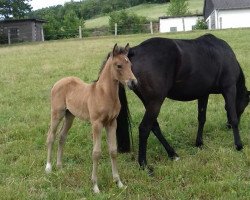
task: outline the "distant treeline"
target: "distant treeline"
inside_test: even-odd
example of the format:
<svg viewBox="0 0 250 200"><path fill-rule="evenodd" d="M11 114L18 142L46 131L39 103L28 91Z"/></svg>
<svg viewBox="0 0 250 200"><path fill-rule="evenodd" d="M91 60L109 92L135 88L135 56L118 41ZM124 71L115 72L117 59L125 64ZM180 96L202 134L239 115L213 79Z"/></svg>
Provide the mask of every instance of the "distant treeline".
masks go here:
<svg viewBox="0 0 250 200"><path fill-rule="evenodd" d="M90 19L97 16L100 16L111 13L114 11L116 11L135 6L140 4L147 3L165 3L170 0L83 0L85 1L75 2L73 1L65 3L63 6L59 5L41 9L34 11L29 12L26 17L29 18L39 18L44 19L48 21L44 26L45 35L45 39L49 40L50 39L58 39L68 37L75 37L78 33L78 28L80 25L84 28L84 20Z"/></svg>
<svg viewBox="0 0 250 200"><path fill-rule="evenodd" d="M107 14L108 13L130 7L145 3L165 3L170 1L168 0L83 0L85 1L77 2L73 2L75 1L69 2L64 4L64 6L57 6L41 9L34 11L30 12L27 17L43 17L48 12L56 13L56 15L62 15L70 10L74 11L76 15L79 19L89 19L99 15Z"/></svg>

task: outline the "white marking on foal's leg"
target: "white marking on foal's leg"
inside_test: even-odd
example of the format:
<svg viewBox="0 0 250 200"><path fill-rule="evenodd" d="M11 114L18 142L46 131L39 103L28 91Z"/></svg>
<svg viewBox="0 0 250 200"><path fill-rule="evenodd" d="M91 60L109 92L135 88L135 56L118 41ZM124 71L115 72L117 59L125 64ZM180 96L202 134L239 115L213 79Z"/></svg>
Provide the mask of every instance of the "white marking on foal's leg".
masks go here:
<svg viewBox="0 0 250 200"><path fill-rule="evenodd" d="M94 184L94 185L93 189L94 193L98 194L96 193L100 193L100 191L97 184Z"/></svg>
<svg viewBox="0 0 250 200"><path fill-rule="evenodd" d="M51 163L47 163L46 166L45 170L46 172L47 173L51 173L52 169L52 167Z"/></svg>
<svg viewBox="0 0 250 200"><path fill-rule="evenodd" d="M119 180L118 179L117 184L118 188L123 188L124 187L123 183Z"/></svg>

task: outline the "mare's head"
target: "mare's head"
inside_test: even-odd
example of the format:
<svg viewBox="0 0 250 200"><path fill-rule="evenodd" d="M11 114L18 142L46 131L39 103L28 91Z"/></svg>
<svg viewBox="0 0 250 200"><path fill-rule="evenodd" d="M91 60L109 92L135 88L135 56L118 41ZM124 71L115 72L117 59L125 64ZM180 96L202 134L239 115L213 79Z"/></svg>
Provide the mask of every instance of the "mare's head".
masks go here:
<svg viewBox="0 0 250 200"><path fill-rule="evenodd" d="M239 120L241 116L248 104L249 104L250 100L250 91L245 90L243 94L242 94L240 98L237 98L236 106L237 108L237 116Z"/></svg>
<svg viewBox="0 0 250 200"><path fill-rule="evenodd" d="M112 52L109 58L112 61L110 62L111 66L112 74L114 79L120 82L124 85L126 85L131 89L137 84L137 80L133 73L131 69L131 63L129 59L128 58L129 44L126 45L125 48L118 47L117 44L115 44Z"/></svg>

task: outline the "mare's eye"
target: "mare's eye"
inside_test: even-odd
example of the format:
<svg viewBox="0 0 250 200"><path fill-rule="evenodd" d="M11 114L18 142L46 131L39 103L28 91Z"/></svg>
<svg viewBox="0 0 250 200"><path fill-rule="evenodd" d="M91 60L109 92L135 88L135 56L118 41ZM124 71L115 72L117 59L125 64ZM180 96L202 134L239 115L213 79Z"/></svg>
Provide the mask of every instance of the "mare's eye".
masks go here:
<svg viewBox="0 0 250 200"><path fill-rule="evenodd" d="M117 68L121 69L122 67L122 65L118 64L117 63Z"/></svg>

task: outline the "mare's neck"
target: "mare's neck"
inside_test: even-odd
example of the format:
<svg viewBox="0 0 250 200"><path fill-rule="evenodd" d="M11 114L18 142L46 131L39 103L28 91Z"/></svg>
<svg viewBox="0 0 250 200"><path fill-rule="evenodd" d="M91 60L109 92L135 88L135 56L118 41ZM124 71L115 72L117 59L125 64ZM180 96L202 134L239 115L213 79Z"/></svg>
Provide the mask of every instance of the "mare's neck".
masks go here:
<svg viewBox="0 0 250 200"><path fill-rule="evenodd" d="M101 73L97 82L96 83L96 87L97 89L101 89L105 94L106 95L111 96L114 98L119 98L118 94L119 86L119 82L116 80L115 79L112 74L111 63L111 58L109 58L106 63Z"/></svg>

